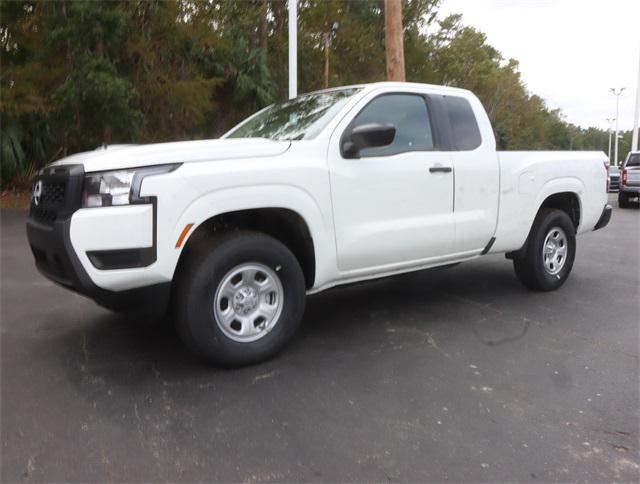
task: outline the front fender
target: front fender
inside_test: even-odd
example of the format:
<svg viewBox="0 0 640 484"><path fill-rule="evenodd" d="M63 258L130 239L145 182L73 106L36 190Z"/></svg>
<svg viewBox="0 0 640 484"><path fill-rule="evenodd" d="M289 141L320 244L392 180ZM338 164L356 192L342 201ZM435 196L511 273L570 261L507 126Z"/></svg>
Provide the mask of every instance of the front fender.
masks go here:
<svg viewBox="0 0 640 484"><path fill-rule="evenodd" d="M314 243L316 274L316 282L324 280L330 276L332 263L335 268L335 250L334 241L331 235L331 214L329 208L323 209L310 194L297 186L278 184L268 184L255 186L226 188L203 194L188 205L180 215L172 231L172 240L176 242L187 225L193 224L179 248L175 247L171 255L174 271L181 252L194 232L205 222L213 217L226 213L244 210L271 208L287 209L297 213L305 222Z"/></svg>

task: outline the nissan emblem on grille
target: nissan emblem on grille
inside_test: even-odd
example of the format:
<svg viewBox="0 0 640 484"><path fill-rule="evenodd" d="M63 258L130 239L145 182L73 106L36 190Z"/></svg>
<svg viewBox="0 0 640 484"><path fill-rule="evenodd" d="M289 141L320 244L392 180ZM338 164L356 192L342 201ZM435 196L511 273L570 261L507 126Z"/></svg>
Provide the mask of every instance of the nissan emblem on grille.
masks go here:
<svg viewBox="0 0 640 484"><path fill-rule="evenodd" d="M34 186L32 195L33 197L33 201L36 206L39 204L42 193L42 182L40 179Z"/></svg>

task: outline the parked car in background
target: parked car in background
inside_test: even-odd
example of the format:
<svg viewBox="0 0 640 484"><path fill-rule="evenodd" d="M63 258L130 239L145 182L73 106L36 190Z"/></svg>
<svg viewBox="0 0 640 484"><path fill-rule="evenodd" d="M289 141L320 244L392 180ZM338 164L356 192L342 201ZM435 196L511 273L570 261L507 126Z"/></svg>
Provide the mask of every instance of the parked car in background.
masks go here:
<svg viewBox="0 0 640 484"><path fill-rule="evenodd" d="M630 152L622 166L621 182L618 197L618 203L620 208L628 208L630 205L630 200L633 199L640 201L640 151L635 152Z"/></svg>
<svg viewBox="0 0 640 484"><path fill-rule="evenodd" d="M620 168L614 165L610 165L608 169L608 190L611 192L618 191L620 186Z"/></svg>

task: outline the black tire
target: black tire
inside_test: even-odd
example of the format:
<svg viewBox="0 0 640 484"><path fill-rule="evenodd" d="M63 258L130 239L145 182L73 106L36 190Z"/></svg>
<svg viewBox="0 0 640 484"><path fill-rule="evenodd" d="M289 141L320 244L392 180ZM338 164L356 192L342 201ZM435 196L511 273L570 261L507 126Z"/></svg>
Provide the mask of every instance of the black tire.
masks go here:
<svg viewBox="0 0 640 484"><path fill-rule="evenodd" d="M628 194L624 192L620 191L618 194L618 204L619 208L629 208L630 206Z"/></svg>
<svg viewBox="0 0 640 484"><path fill-rule="evenodd" d="M526 243L526 249L524 257L513 260L516 277L529 289L537 291L550 291L555 290L562 286L571 272L575 257L576 249L575 228L571 219L564 211L553 209L541 209L535 219ZM543 256L543 248L547 235L557 226L564 232L566 241L566 255L560 270L555 274L551 274L545 267Z"/></svg>
<svg viewBox="0 0 640 484"><path fill-rule="evenodd" d="M185 344L195 353L216 364L224 366L240 366L259 362L274 356L292 337L300 325L304 311L306 295L304 275L298 261L288 248L276 239L261 233L245 231L233 231L200 241L189 253L181 265L177 279L176 296L174 303L174 314L178 331ZM216 292L224 277L234 268L246 263L258 263L276 271L283 289L282 308L270 331L255 341L241 342L233 340L223 332L216 320L214 309Z"/></svg>

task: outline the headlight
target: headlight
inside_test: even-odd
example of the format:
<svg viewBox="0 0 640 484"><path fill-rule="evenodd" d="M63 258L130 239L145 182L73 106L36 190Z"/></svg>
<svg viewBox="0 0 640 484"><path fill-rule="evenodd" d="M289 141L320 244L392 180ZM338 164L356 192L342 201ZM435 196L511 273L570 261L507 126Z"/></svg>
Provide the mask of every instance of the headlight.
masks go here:
<svg viewBox="0 0 640 484"><path fill-rule="evenodd" d="M138 202L145 202L140 196L140 189L142 181L146 176L162 174L175 170L180 164L172 164L129 170L117 170L93 173L85 175L82 202L82 208L127 205Z"/></svg>
<svg viewBox="0 0 640 484"><path fill-rule="evenodd" d="M98 207L120 205L126 205L130 203L130 197L131 187L134 175L134 171L114 171L88 175L85 178L83 197L83 207Z"/></svg>

